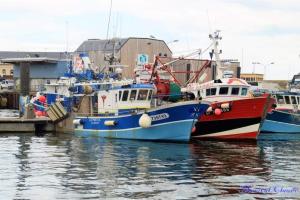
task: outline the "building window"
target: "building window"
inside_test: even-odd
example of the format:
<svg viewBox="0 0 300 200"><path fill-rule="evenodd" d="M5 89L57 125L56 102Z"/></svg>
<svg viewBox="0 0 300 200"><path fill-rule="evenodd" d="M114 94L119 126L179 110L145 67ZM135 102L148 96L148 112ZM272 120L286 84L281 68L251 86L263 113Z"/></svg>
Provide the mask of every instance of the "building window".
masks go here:
<svg viewBox="0 0 300 200"><path fill-rule="evenodd" d="M10 74L13 75L13 70L10 70Z"/></svg>
<svg viewBox="0 0 300 200"><path fill-rule="evenodd" d="M3 75L6 75L6 69L3 69L2 72Z"/></svg>

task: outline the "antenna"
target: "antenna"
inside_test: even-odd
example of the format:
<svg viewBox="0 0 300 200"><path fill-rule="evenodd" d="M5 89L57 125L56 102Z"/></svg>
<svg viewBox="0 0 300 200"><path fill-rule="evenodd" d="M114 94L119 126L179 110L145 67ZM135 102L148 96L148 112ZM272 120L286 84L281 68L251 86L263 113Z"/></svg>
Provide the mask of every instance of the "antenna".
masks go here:
<svg viewBox="0 0 300 200"><path fill-rule="evenodd" d="M69 40L69 30L67 29L69 29L68 25L68 21L65 22L66 34L65 32L66 36L65 34L66 40L66 52L68 52Z"/></svg>
<svg viewBox="0 0 300 200"><path fill-rule="evenodd" d="M220 57L220 53L221 55L222 51L218 49L219 41L219 40L223 39L222 38L220 35L221 30L217 30L214 33L210 34L209 33L209 38L212 40L213 48L211 55L215 54L216 65L217 63L217 68L216 73L217 71L216 78L217 79L221 79L222 77L222 72L221 68L222 68Z"/></svg>
<svg viewBox="0 0 300 200"><path fill-rule="evenodd" d="M122 35L122 18L123 17L119 16L119 35L120 39Z"/></svg>
<svg viewBox="0 0 300 200"><path fill-rule="evenodd" d="M106 39L108 39L110 24L111 17L112 7L112 0L110 0L110 6L109 15L107 29Z"/></svg>
<svg viewBox="0 0 300 200"><path fill-rule="evenodd" d="M113 36L114 38L118 37L118 33L119 23L119 13L118 11L115 17L114 24Z"/></svg>

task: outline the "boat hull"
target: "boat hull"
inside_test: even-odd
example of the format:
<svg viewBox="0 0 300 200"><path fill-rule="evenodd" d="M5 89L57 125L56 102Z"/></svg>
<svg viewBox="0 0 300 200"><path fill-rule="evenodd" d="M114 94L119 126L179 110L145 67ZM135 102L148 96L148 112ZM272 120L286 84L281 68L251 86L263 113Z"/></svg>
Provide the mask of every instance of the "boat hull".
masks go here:
<svg viewBox="0 0 300 200"><path fill-rule="evenodd" d="M261 130L261 132L263 132L267 134L276 133L299 133L300 135L300 113L294 113L285 111L275 110L269 113L268 112L266 119L263 124Z"/></svg>
<svg viewBox="0 0 300 200"><path fill-rule="evenodd" d="M104 130L82 129L76 129L75 132L76 135L85 137L88 136L93 136L109 138L127 139L142 140L152 140L171 141L186 142L190 140L190 136L191 128L195 120L187 120L185 121L179 121L171 123L166 123L152 126L149 128L135 128L120 130L108 130L110 131Z"/></svg>
<svg viewBox="0 0 300 200"><path fill-rule="evenodd" d="M245 99L234 100L229 102L231 106L229 112L228 110L218 115L214 114L209 115L205 114L201 116L196 124L196 130L192 134L192 139L210 139L245 140L256 140L260 131L261 124L267 113L268 109L270 109L273 102L269 96L258 97ZM221 104L225 102L220 102L217 104Z"/></svg>
<svg viewBox="0 0 300 200"><path fill-rule="evenodd" d="M165 105L158 108L147 110L147 115L152 119L152 123L150 127L144 128L140 126L139 121L143 113L139 113L130 115L111 117L85 117L77 118L81 120L82 127L75 128L75 134L79 136L96 136L101 137L125 139L148 140L172 141L181 142L186 142L190 140L191 130L199 115L203 114L209 106L208 103L199 103L194 101L192 102L188 102L174 103L169 105ZM114 121L116 125L109 126L105 126L105 121Z"/></svg>

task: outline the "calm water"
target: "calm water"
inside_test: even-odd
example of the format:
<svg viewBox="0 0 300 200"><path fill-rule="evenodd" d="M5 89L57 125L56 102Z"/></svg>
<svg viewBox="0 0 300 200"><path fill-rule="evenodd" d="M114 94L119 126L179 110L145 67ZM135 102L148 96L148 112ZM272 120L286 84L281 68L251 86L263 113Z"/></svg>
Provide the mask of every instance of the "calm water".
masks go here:
<svg viewBox="0 0 300 200"><path fill-rule="evenodd" d="M141 142L137 141L100 139L96 138L80 138L67 135L38 137L31 135L1 135L0 140L0 178L1 184L0 199L140 199L253 199L257 198L268 199L272 197L276 199L297 199L300 195L300 141L294 141L246 143L208 142L195 142L188 144Z"/></svg>

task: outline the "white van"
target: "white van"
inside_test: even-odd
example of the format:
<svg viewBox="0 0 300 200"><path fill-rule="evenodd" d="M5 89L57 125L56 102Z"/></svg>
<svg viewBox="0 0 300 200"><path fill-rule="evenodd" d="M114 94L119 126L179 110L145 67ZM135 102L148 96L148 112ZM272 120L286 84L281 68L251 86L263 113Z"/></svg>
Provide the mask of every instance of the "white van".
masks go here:
<svg viewBox="0 0 300 200"><path fill-rule="evenodd" d="M15 83L14 85L14 80L2 80L0 84L0 86L1 90L5 89L6 90L10 90L14 89Z"/></svg>

